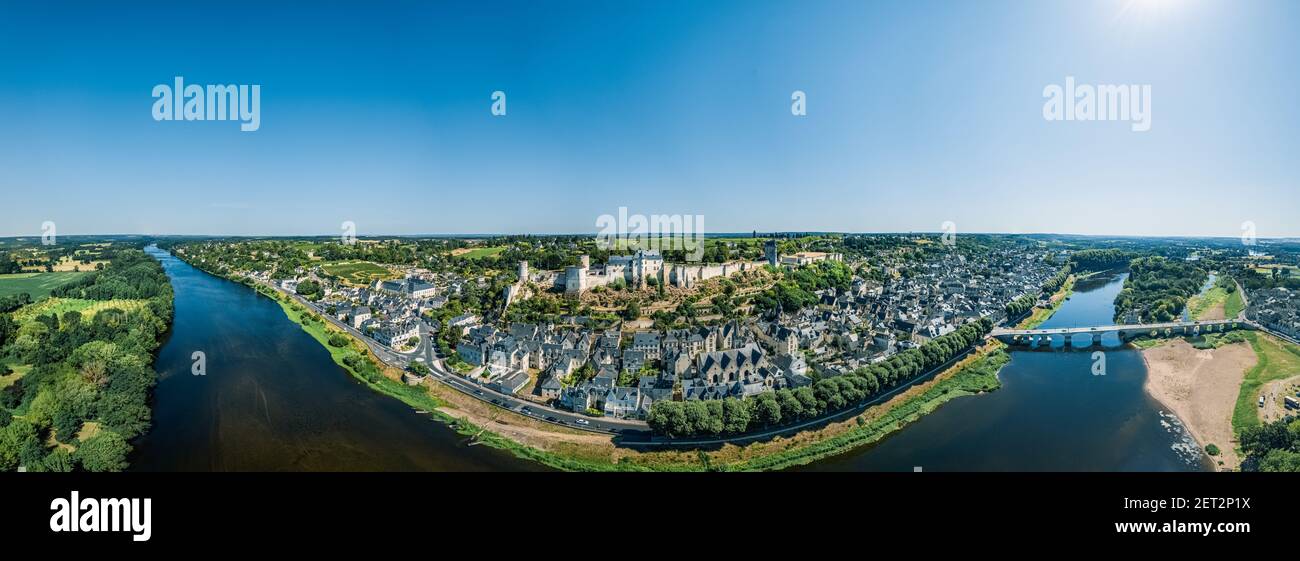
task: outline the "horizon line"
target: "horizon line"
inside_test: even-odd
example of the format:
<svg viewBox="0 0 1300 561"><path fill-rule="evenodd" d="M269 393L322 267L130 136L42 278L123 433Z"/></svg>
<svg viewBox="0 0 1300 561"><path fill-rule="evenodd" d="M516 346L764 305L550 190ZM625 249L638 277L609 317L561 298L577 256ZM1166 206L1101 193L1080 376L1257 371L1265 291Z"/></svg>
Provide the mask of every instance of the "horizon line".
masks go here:
<svg viewBox="0 0 1300 561"><path fill-rule="evenodd" d="M943 231L855 231L809 230L752 231L708 231L698 235L706 237L734 237L767 238L783 235L944 235ZM358 239L387 238L479 238L526 236L547 237L572 237L576 236L597 238L601 235L596 232L523 232L515 233L497 232L483 233L450 232L446 233L422 233L400 234L396 233L358 234L354 236ZM341 235L336 233L320 234L208 234L186 233L153 234L147 233L76 233L72 234L58 234L59 237L132 237L155 238L183 237L202 238L337 238ZM1062 232L994 232L958 232L957 237L977 235L1020 236L1057 236L1131 238L1229 239L1237 239L1241 236L1182 234L1093 234ZM693 237L697 234L660 235L627 233L614 236L624 238L644 237L649 238L680 238ZM37 234L0 236L0 240L40 239L43 235ZM1300 235L1292 236L1256 237L1255 240L1300 240Z"/></svg>

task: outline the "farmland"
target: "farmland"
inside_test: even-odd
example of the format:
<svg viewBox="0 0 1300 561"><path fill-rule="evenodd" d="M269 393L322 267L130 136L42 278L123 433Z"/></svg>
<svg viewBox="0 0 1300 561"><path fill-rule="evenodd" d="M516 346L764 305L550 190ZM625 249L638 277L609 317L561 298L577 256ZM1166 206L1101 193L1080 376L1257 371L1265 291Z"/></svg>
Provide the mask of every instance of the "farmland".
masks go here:
<svg viewBox="0 0 1300 561"><path fill-rule="evenodd" d="M469 259L481 259L493 257L505 251L507 247L501 246L496 246L492 247L487 247L465 248L457 249L452 251L453 256Z"/></svg>
<svg viewBox="0 0 1300 561"><path fill-rule="evenodd" d="M20 322L27 321L41 315L55 315L61 318L68 312L75 311L81 314L83 321L89 321L97 312L107 309L114 308L127 312L137 309L144 305L147 301L143 300L115 299L111 300L93 300L70 298L56 298L47 299L24 307L14 313L14 319Z"/></svg>
<svg viewBox="0 0 1300 561"><path fill-rule="evenodd" d="M28 293L34 300L38 300L49 295L52 290L66 283L77 279L86 274L85 272L54 272L52 273L20 273L0 275L0 297L5 297L22 293Z"/></svg>
<svg viewBox="0 0 1300 561"><path fill-rule="evenodd" d="M392 279L398 277L393 271L369 261L340 261L321 264L321 268L324 273L331 276L337 277L350 284L357 285L366 285L378 280Z"/></svg>

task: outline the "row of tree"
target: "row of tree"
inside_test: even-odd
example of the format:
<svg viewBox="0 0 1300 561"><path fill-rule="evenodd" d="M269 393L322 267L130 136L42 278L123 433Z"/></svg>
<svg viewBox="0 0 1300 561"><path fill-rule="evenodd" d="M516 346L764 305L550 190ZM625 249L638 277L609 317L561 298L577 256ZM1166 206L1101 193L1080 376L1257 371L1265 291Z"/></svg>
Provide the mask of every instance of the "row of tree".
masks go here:
<svg viewBox="0 0 1300 561"><path fill-rule="evenodd" d="M1025 294L1006 304L1005 309L1008 318L1018 318L1032 309L1037 301L1037 294Z"/></svg>
<svg viewBox="0 0 1300 561"><path fill-rule="evenodd" d="M1121 268L1129 264L1128 263L1139 255L1131 251L1112 248L1105 249L1087 249L1074 252L1070 257L1069 262L1077 271L1100 271Z"/></svg>
<svg viewBox="0 0 1300 561"><path fill-rule="evenodd" d="M1058 291L1068 279L1073 270L1072 264L1068 262L1052 277L1043 283L1041 288L1044 293L1052 294Z"/></svg>
<svg viewBox="0 0 1300 561"><path fill-rule="evenodd" d="M938 367L978 343L993 327L989 320L982 318L920 346L895 355L883 362L839 375L819 380L810 386L764 392L747 399L727 398L722 400L660 401L653 405L647 420L652 430L657 434L675 438L691 438L741 434L818 418L848 409Z"/></svg>

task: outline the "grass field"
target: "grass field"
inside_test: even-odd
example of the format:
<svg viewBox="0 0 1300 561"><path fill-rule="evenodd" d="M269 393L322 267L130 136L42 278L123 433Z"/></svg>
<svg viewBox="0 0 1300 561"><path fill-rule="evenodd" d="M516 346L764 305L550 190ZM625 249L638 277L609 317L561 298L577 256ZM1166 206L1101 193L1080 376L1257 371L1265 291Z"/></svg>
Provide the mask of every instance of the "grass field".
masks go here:
<svg viewBox="0 0 1300 561"><path fill-rule="evenodd" d="M30 320L40 315L48 315L52 313L60 317L70 311L76 311L82 314L82 321L88 321L99 311L110 308L116 308L126 312L138 309L146 304L147 300L129 300L123 299L102 301L94 300L63 298L49 298L40 302L26 306L14 313L13 318L20 323Z"/></svg>
<svg viewBox="0 0 1300 561"><path fill-rule="evenodd" d="M6 375L0 375L0 389L3 389L16 382L24 376L31 369L30 365L7 364L8 366L13 372ZM1 368L0 372L4 371Z"/></svg>
<svg viewBox="0 0 1300 561"><path fill-rule="evenodd" d="M1194 296L1188 300L1187 307L1189 317L1193 320L1199 320L1208 312L1220 304L1225 304L1225 317L1234 317L1227 314L1226 305L1226 301L1229 295L1226 290L1218 286L1214 286L1204 293Z"/></svg>
<svg viewBox="0 0 1300 561"><path fill-rule="evenodd" d="M374 263L366 261L340 261L321 264L321 268L326 274L337 277L348 283L356 285L366 285L378 280L394 279L398 276L393 271Z"/></svg>
<svg viewBox="0 0 1300 561"><path fill-rule="evenodd" d="M25 292L31 295L34 301L48 296L51 291L60 286L83 276L87 272L54 272L52 273L21 273L0 275L0 297L5 297Z"/></svg>
<svg viewBox="0 0 1300 561"><path fill-rule="evenodd" d="M493 247L469 248L456 249L451 252L453 256L469 259L481 259L495 256L505 251L507 248L503 246L495 246Z"/></svg>
<svg viewBox="0 0 1300 561"><path fill-rule="evenodd" d="M1260 425L1259 412L1257 402L1261 388L1266 384L1273 381L1287 378L1300 374L1300 348L1260 332L1249 332L1244 335L1254 350L1258 359L1257 365L1246 372L1233 413L1232 422L1234 432L1239 436L1243 428Z"/></svg>
<svg viewBox="0 0 1300 561"><path fill-rule="evenodd" d="M1238 317L1245 308L1245 303L1243 302L1242 295L1240 290L1235 290L1228 295L1224 303L1225 308L1225 317L1230 319Z"/></svg>

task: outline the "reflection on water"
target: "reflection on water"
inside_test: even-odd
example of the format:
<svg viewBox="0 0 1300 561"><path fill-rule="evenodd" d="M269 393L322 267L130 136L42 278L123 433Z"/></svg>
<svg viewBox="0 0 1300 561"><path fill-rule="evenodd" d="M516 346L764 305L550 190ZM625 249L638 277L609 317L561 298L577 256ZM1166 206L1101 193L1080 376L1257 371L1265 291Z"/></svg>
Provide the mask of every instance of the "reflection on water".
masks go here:
<svg viewBox="0 0 1300 561"><path fill-rule="evenodd" d="M396 400L376 393L359 384L332 361L327 351L285 316L278 305L245 286L208 275L153 247L149 252L162 262L175 290L175 319L171 335L160 351L155 365L160 377L154 398L154 428L137 442L131 461L133 470L162 471L289 470L293 471L428 470L536 470L542 466L486 446L468 446L463 436ZM206 376L191 375L191 355L196 351L206 353Z"/></svg>
<svg viewBox="0 0 1300 561"><path fill-rule="evenodd" d="M1192 471L1209 469L1209 463L1174 415L1167 413L1142 390L1147 370L1137 350L1113 348L1116 342L1102 341L1113 346L1105 351L1105 375L1094 375L1091 351L1012 351L1012 360L999 374L1003 387L991 394L955 400L878 443L810 465L803 469L849 471L910 471L918 466L927 471ZM1042 328L1058 328L1112 325L1113 302L1127 274L1112 273L1078 281L1073 295Z"/></svg>

